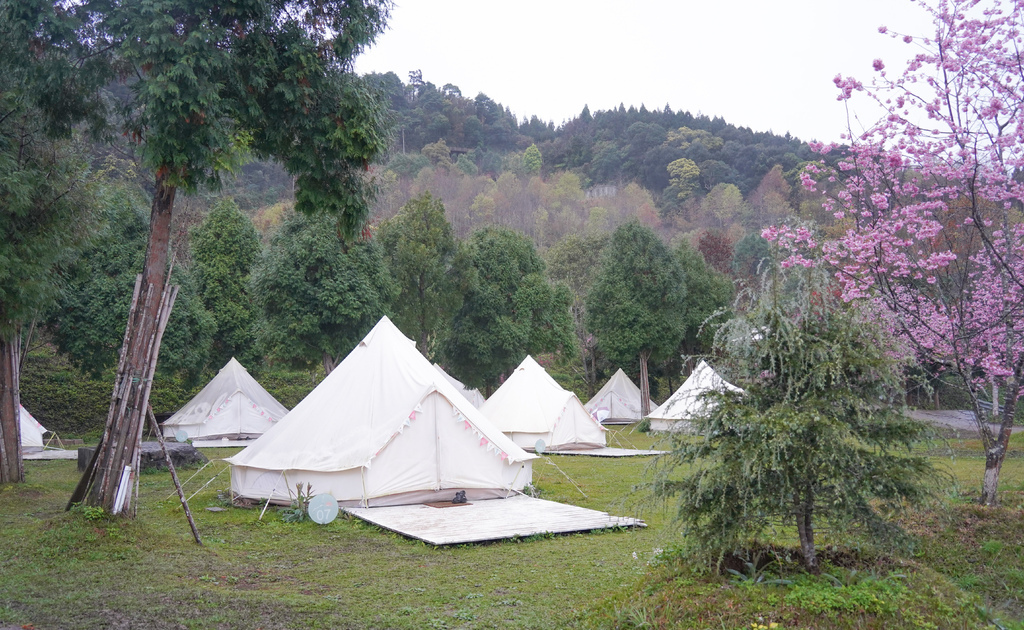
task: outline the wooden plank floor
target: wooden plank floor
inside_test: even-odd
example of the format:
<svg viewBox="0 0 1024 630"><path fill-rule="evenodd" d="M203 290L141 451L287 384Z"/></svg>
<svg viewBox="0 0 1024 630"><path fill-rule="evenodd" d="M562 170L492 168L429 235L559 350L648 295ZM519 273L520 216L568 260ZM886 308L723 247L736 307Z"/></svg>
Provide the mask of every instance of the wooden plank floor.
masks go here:
<svg viewBox="0 0 1024 630"><path fill-rule="evenodd" d="M199 448L233 447L246 447L252 444L256 440L252 439L237 440L223 439L211 440L199 439L191 441L193 446Z"/></svg>
<svg viewBox="0 0 1024 630"><path fill-rule="evenodd" d="M22 456L23 460L73 460L78 458L77 450L47 449L40 451L25 453Z"/></svg>
<svg viewBox="0 0 1024 630"><path fill-rule="evenodd" d="M507 499L492 499L473 502L449 509L440 509L421 504L415 505L363 508L341 508L346 512L388 530L435 545L444 545L490 541L548 533L568 533L618 527L647 527L641 519L613 516L604 512L518 495Z"/></svg>
<svg viewBox="0 0 1024 630"><path fill-rule="evenodd" d="M692 423L684 420L675 421L669 420L651 420L650 425L650 430L653 432L685 432L692 431Z"/></svg>
<svg viewBox="0 0 1024 630"><path fill-rule="evenodd" d="M597 457L624 457L661 455L668 451L628 449L611 447L603 447L594 449L576 450L548 451L543 454L548 455L575 455Z"/></svg>

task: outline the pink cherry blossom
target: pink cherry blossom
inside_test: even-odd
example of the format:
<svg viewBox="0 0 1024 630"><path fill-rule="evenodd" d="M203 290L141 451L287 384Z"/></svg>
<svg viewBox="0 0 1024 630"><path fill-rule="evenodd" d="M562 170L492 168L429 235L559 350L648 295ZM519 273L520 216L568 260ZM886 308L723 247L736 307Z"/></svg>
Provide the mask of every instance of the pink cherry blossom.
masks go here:
<svg viewBox="0 0 1024 630"><path fill-rule="evenodd" d="M889 77L880 58L874 62L875 80L868 86L853 77L835 76L839 101L868 98L887 112L864 132L845 134L852 141L840 160L826 163L824 146L813 146L824 158L800 174L803 188L824 193L823 209L850 224L845 233L819 243L809 226L772 226L762 235L790 254L786 266L829 264L845 300L868 300L922 363L959 378L974 402L990 398L994 386L1004 398L1003 425L998 433L980 425L984 447L991 454L982 494L986 501L994 500L999 463L1006 453L1015 404L1024 384L1024 229L1017 210L1024 201L1024 181L1014 175L1024 170L1024 0L917 0L934 21L934 38L899 35L880 27L879 32L917 44L903 74Z"/></svg>

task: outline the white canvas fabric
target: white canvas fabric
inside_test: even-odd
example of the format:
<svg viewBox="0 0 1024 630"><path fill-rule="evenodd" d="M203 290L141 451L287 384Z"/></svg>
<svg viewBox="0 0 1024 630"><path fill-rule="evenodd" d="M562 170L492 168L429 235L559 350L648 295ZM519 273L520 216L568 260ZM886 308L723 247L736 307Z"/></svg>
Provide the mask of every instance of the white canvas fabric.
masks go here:
<svg viewBox="0 0 1024 630"><path fill-rule="evenodd" d="M45 444L43 438L43 434L47 431L23 406L19 406L20 440L21 447L23 452L30 452L42 450Z"/></svg>
<svg viewBox="0 0 1024 630"><path fill-rule="evenodd" d="M385 316L356 347L288 416L231 459L231 488L237 496L287 503L294 494L296 484L312 484L312 494L329 493L343 506L389 505L451 500L458 490L466 490L468 500L506 496L532 482L532 456L506 437L417 351L414 344Z"/></svg>
<svg viewBox="0 0 1024 630"><path fill-rule="evenodd" d="M196 396L163 424L162 429L164 437L174 438L178 431L185 431L190 439L246 439L260 436L287 414L288 410L261 386L236 359L232 358Z"/></svg>
<svg viewBox="0 0 1024 630"><path fill-rule="evenodd" d="M560 450L604 447L606 443L606 429L588 413L575 394L563 389L532 357L528 356L481 407L481 411L504 433L521 447L533 449L538 440L544 440L545 450Z"/></svg>
<svg viewBox="0 0 1024 630"><path fill-rule="evenodd" d="M478 389L468 389L462 382L449 375L439 364L433 363L434 367L444 375L449 382L475 407L479 409L486 400Z"/></svg>
<svg viewBox="0 0 1024 630"><path fill-rule="evenodd" d="M620 368L615 373L595 396L584 405L587 410L598 421L626 420L637 421L641 419L641 391Z"/></svg>
<svg viewBox="0 0 1024 630"><path fill-rule="evenodd" d="M711 391L726 391L743 392L741 388L735 386L722 379L705 361L701 361L693 372L680 387L660 406L648 414L652 430L690 430L689 420L704 409L704 403L701 399L702 394Z"/></svg>

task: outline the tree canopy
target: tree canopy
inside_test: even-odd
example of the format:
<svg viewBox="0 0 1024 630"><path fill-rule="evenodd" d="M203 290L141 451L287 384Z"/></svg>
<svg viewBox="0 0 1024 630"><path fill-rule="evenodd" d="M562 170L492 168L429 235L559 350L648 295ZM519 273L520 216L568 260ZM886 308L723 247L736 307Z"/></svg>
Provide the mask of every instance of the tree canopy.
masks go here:
<svg viewBox="0 0 1024 630"><path fill-rule="evenodd" d="M683 310L687 289L681 266L669 250L651 230L634 221L616 229L602 255L600 269L586 301L589 326L597 338L599 347L614 364L625 365L639 358L641 367L640 384L644 414L648 413L650 402L647 363L652 357L657 361L677 349L684 330Z"/></svg>
<svg viewBox="0 0 1024 630"><path fill-rule="evenodd" d="M270 359L306 367L320 361L328 374L347 355L381 317L390 313L390 306L397 290L388 273L380 245L372 240L348 240L339 235L336 222L326 216L308 216L295 213L285 220L252 272L252 295L261 312L260 341Z"/></svg>
<svg viewBox="0 0 1024 630"><path fill-rule="evenodd" d="M191 235L191 249L198 293L204 307L212 316L216 324L211 357L213 365L222 365L234 356L245 365L253 365L258 359L255 349L255 312L249 292L249 279L252 267L261 253L260 237L251 220L239 210L233 200L225 198L218 202Z"/></svg>
<svg viewBox="0 0 1024 630"><path fill-rule="evenodd" d="M404 332L416 340L418 349L426 356L431 356L431 341L446 325L461 302L460 269L466 262L456 265L458 246L444 212L443 203L427 193L408 202L397 215L381 226L378 239L384 251L388 267L398 286L398 291L393 308L395 323Z"/></svg>
<svg viewBox="0 0 1024 630"><path fill-rule="evenodd" d="M89 245L66 273L66 283L57 307L49 312L48 325L58 348L83 370L98 376L116 364L136 275L141 272L147 239L147 206L142 192L125 181L108 181L99 187L98 198L100 226ZM192 270L180 263L174 267L173 279L182 284L178 299L169 319L157 372L164 375L178 374L194 383L208 366L216 321L203 307Z"/></svg>
<svg viewBox="0 0 1024 630"><path fill-rule="evenodd" d="M453 374L469 387L485 387L490 392L499 382L500 376L510 373L527 355L573 346L572 324L569 313L571 297L564 286L552 287L544 276L544 263L529 240L517 232L504 228L493 227L476 231L467 242L467 257L475 276L462 305L453 318L450 332L443 343L443 354Z"/></svg>
<svg viewBox="0 0 1024 630"><path fill-rule="evenodd" d="M692 356L710 351L717 327L729 318L729 310L734 294L734 288L730 279L707 264L702 255L684 240L677 247L675 253L686 281L686 294L682 308L684 328L681 349L683 354Z"/></svg>

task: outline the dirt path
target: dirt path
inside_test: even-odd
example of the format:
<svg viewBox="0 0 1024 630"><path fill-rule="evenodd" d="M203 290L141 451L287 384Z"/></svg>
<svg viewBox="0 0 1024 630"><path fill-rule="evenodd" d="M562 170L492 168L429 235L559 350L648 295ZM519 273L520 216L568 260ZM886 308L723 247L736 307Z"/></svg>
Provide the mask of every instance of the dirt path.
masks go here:
<svg viewBox="0 0 1024 630"><path fill-rule="evenodd" d="M909 415L914 418L942 428L950 428L978 436L978 429L973 412L968 410L913 410ZM1024 430L1023 426L1014 426L1011 430L1015 433ZM994 430L998 431L998 425L991 425Z"/></svg>

